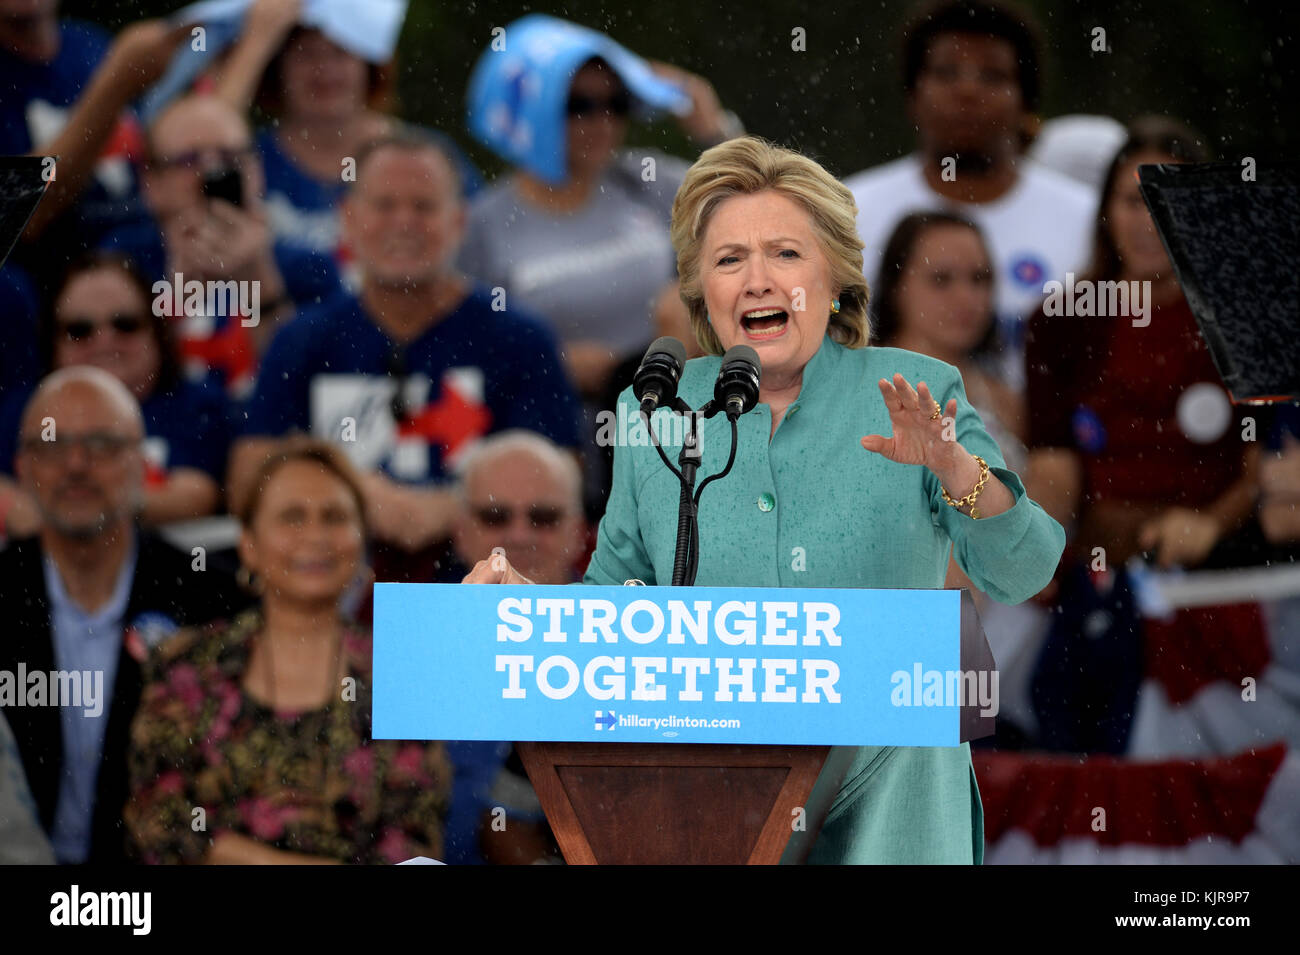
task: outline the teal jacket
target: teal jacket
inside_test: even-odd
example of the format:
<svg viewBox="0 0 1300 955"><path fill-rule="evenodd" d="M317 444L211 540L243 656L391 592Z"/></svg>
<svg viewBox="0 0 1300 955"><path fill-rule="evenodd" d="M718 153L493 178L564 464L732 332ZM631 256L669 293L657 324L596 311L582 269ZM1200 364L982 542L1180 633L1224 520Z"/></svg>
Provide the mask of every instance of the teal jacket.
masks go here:
<svg viewBox="0 0 1300 955"><path fill-rule="evenodd" d="M700 555L696 585L743 587L943 588L950 551L976 586L1001 603L1016 604L1038 593L1052 577L1064 547L1065 530L1026 494L969 402L956 367L921 354L888 347L845 348L827 337L805 368L801 391L772 435L770 407L762 403L739 420L738 453L731 473L703 491L699 517ZM968 747L860 747L833 803L809 861L847 863L980 863L983 855L983 814ZM649 444L637 441L637 404L629 389L620 396L617 425L613 486L584 584L610 585L636 578L650 585L671 583L680 485ZM981 456L1015 498L1015 506L996 516L975 520L944 503L936 476L925 467L896 464L860 446L862 436L893 433L877 381L901 372L912 386L924 380L942 406L957 397L956 438L967 451ZM730 447L730 428L723 414L702 423L700 480L723 469ZM721 359L714 355L688 361L678 391L690 406L699 408L711 396ZM656 417L655 427L668 458L676 465L681 440L666 418Z"/></svg>

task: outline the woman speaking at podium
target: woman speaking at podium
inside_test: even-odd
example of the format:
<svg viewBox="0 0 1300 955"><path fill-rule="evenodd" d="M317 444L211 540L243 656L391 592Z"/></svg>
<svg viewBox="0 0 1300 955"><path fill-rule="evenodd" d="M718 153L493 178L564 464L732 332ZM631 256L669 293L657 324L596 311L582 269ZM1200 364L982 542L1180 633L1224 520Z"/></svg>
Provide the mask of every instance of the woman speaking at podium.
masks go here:
<svg viewBox="0 0 1300 955"><path fill-rule="evenodd" d="M848 189L810 158L745 136L710 149L691 168L673 203L672 233L684 301L706 356L687 362L677 393L694 408L711 398L724 350L739 343L753 346L761 361L760 404L739 419L739 446L731 474L709 486L699 512L698 586L942 589L952 544L956 560L976 586L1004 604L1025 601L1049 583L1064 547L1065 532L1023 489L968 401L956 367L906 350L868 345L867 295L855 203ZM859 747L808 860L829 863L980 863L983 853L983 815L968 744L955 747ZM669 583L672 579L680 486L652 446L619 446L615 453L614 484L584 584ZM721 414L701 424L702 478L723 469L731 445L729 424ZM528 584L505 560L480 560L466 582ZM620 397L621 413L636 421L639 406L629 390Z"/></svg>

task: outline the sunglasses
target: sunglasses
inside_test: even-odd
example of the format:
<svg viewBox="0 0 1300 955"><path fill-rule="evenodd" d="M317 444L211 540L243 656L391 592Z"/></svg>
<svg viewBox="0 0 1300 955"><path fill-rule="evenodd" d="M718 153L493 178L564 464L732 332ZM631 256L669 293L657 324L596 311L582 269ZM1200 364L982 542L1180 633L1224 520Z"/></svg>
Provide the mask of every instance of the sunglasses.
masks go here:
<svg viewBox="0 0 1300 955"><path fill-rule="evenodd" d="M123 335L135 335L145 328L146 323L144 318L136 314L118 313L105 322L97 322L91 319L75 318L60 323L60 329L71 342L83 342L93 337L100 328L110 327L117 333Z"/></svg>
<svg viewBox="0 0 1300 955"><path fill-rule="evenodd" d="M516 513L513 508L493 505L472 508L475 519L486 528L501 528L513 523ZM527 517L532 527L538 529L548 529L556 527L564 516L562 509L553 506L533 505L527 509Z"/></svg>
<svg viewBox="0 0 1300 955"><path fill-rule="evenodd" d="M619 117L625 117L630 114L632 104L630 94L623 90L608 99L599 99L575 93L570 95L566 104L566 114L572 118L583 118L603 112Z"/></svg>

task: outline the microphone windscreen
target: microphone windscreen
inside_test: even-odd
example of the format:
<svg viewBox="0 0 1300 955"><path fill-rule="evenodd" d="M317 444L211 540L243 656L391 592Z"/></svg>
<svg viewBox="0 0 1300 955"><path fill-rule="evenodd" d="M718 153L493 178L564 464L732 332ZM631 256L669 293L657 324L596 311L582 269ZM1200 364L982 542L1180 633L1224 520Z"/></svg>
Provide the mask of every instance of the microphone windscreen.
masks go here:
<svg viewBox="0 0 1300 955"><path fill-rule="evenodd" d="M633 392L638 401L649 402L641 409L647 413L657 404L669 405L674 401L686 359L685 346L675 338L665 336L654 341L648 349L633 379Z"/></svg>
<svg viewBox="0 0 1300 955"><path fill-rule="evenodd" d="M759 398L761 371L761 365L757 351L748 345L738 344L727 350L723 357L714 390L714 403L721 409L725 409L729 416L746 413L754 408Z"/></svg>
<svg viewBox="0 0 1300 955"><path fill-rule="evenodd" d="M733 361L745 361L753 365L757 373L761 374L761 365L758 353L750 346L743 344L737 344L728 349L724 355L722 361L723 367Z"/></svg>
<svg viewBox="0 0 1300 955"><path fill-rule="evenodd" d="M675 360L679 366L684 366L686 359L686 349L682 342L671 336L666 336L656 339L647 350L643 362L653 354L666 354Z"/></svg>

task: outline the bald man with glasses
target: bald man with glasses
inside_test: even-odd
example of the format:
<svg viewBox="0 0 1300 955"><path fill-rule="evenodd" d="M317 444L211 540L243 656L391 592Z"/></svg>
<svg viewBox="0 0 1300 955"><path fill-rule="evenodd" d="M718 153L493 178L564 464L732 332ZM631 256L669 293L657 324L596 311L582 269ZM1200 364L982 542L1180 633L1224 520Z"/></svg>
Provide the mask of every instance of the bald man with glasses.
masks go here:
<svg viewBox="0 0 1300 955"><path fill-rule="evenodd" d="M111 863L123 861L121 811L127 796L125 756L130 724L140 698L142 662L151 647L179 627L227 616L247 602L228 573L208 564L205 553L184 553L137 528L144 484L143 423L137 401L118 379L101 369L77 366L59 370L43 380L24 411L15 466L19 482L40 510L41 529L38 536L11 541L0 554L0 617L7 631L0 643L0 680L7 679L10 693L0 693L0 708L12 728L40 821L60 863ZM67 699L55 686L72 686L75 673L80 699Z"/></svg>

